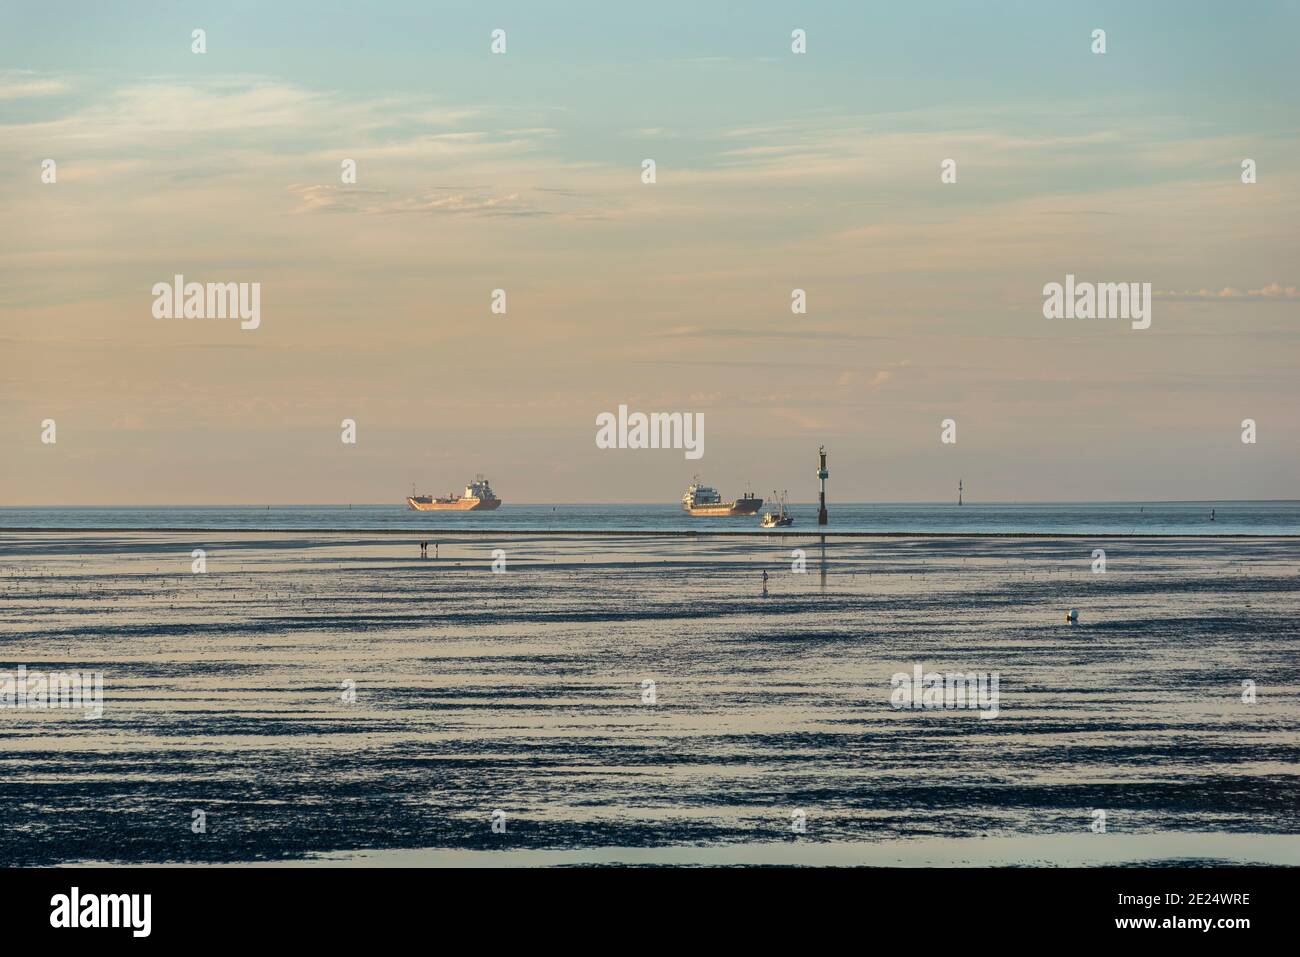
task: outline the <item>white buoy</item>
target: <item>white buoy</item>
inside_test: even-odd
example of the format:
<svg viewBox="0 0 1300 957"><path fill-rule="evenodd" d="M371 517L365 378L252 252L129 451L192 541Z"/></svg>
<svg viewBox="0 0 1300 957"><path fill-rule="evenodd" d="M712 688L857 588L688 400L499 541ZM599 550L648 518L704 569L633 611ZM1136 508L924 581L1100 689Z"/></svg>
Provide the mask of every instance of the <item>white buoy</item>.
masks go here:
<svg viewBox="0 0 1300 957"><path fill-rule="evenodd" d="M1067 623L1074 625L1078 623L1078 610L1072 608L1067 611L1066 618Z"/></svg>

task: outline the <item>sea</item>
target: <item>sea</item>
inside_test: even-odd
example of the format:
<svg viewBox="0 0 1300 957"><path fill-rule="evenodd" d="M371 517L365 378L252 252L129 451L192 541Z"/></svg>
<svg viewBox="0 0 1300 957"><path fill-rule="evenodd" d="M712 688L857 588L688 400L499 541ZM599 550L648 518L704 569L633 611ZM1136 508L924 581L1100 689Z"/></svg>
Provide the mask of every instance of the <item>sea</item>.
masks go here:
<svg viewBox="0 0 1300 957"><path fill-rule="evenodd" d="M201 529L257 531L458 532L481 531L535 533L572 532L616 533L759 532L758 517L692 518L676 504L506 504L494 512L415 512L402 505L157 506L106 508L0 508L0 531L24 529L129 530ZM1286 501L1244 501L945 504L830 503L827 533L1018 535L1300 535L1300 501ZM795 524L783 533L804 534L816 528L817 505L809 503L788 506Z"/></svg>

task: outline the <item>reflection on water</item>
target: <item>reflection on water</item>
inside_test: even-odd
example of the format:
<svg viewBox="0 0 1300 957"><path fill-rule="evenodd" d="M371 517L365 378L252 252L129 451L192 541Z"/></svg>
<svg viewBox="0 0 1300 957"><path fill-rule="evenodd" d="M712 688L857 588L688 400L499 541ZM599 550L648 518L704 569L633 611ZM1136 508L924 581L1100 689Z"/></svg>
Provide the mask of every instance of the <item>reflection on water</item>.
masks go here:
<svg viewBox="0 0 1300 957"><path fill-rule="evenodd" d="M555 851L701 846L701 858L782 843L826 846L794 855L873 860L898 841L947 841L1007 837L1026 862L1076 854L1097 809L1107 810L1108 835L1157 836L1155 857L1198 855L1207 834L1244 859L1255 853L1232 836L1300 831L1296 784L1300 691L1296 665L1297 561L1291 541L841 538L811 533L786 537L437 537L438 559L419 557L418 536L120 533L8 533L0 539L0 665L104 671L105 716L92 722L64 712L0 711L0 861L250 861L380 849ZM920 663L928 669L998 672L1002 680L1000 717L980 722L972 712L896 711L889 706L890 676ZM817 576L792 572L791 549L816 547ZM1107 574L1090 572L1093 545L1107 548ZM192 549L206 549L208 574L190 575ZM1046 834L1072 838L1070 854L1054 852ZM508 572L490 571L494 547L506 551ZM207 833L191 832L193 810L207 812ZM806 813L807 834L791 833L793 811ZM505 811L506 834L491 832L490 814ZM1241 700L1244 679L1258 683L1256 703ZM643 704L644 680L655 681L657 704ZM1080 609L1080 625L1064 625L1067 607ZM765 600L754 585L769 570Z"/></svg>
<svg viewBox="0 0 1300 957"><path fill-rule="evenodd" d="M822 593L825 593L826 587L827 566L826 557L826 539L824 535L820 539L820 561L819 565L820 573L820 586Z"/></svg>

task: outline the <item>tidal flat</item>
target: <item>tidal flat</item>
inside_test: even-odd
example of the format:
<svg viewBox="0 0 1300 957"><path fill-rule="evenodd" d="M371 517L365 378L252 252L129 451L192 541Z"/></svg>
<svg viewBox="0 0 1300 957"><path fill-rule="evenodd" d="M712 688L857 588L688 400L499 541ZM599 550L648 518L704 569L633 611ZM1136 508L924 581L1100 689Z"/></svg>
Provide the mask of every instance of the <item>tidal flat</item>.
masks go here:
<svg viewBox="0 0 1300 957"><path fill-rule="evenodd" d="M1295 539L916 537L605 535L440 535L421 559L417 536L362 532L65 531L0 532L0 670L102 672L103 716L70 709L0 708L0 862L10 865L113 863L653 863L1006 864L1232 862L1300 864L1300 558ZM923 670L997 674L1000 700L994 720L963 709L897 709L891 702L891 676ZM1094 548L1106 549L1106 571L1095 573Z"/></svg>

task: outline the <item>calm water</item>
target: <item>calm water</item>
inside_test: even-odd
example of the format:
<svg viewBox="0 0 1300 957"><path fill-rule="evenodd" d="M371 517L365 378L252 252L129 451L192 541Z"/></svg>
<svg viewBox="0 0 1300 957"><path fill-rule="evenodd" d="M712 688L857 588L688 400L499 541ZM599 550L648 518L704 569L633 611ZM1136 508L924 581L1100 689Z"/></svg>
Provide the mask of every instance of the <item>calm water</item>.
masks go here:
<svg viewBox="0 0 1300 957"><path fill-rule="evenodd" d="M758 518L690 518L675 503L637 505L506 505L494 512L454 513L417 513L401 505L331 506L69 508L0 508L0 529L162 529L201 528L234 530L447 531L493 530L504 531L758 531ZM831 504L829 532L864 532L1113 534L1280 535L1300 534L1300 502L1217 502L1133 503L940 504ZM802 535L816 528L816 505L798 504L790 507L796 523L789 531Z"/></svg>

